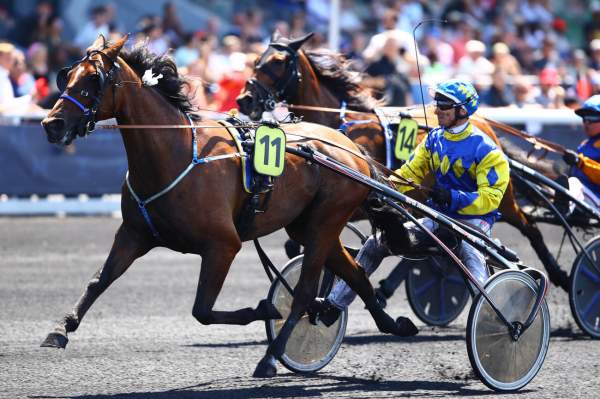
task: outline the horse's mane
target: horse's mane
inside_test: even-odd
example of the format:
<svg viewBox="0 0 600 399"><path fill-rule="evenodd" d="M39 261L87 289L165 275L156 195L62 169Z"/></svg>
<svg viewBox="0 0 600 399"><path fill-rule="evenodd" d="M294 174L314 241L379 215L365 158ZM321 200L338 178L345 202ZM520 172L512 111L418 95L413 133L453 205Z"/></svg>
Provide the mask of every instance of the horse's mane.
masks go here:
<svg viewBox="0 0 600 399"><path fill-rule="evenodd" d="M173 59L167 55L157 55L152 53L144 46L137 46L129 51L121 51L120 56L141 78L146 70L152 69L153 75L157 75L162 74L162 78L158 79L158 84L151 87L155 89L168 101L174 106L185 113L190 113L195 111L186 92L184 86L188 85L187 81L179 75L177 68Z"/></svg>
<svg viewBox="0 0 600 399"><path fill-rule="evenodd" d="M379 101L372 97L369 89L365 88L360 85L361 75L351 69L352 62L348 60L342 55L327 49L312 50L305 51L306 56L318 77L341 101L345 101L349 108L357 111L368 112L372 112L375 107L381 105Z"/></svg>

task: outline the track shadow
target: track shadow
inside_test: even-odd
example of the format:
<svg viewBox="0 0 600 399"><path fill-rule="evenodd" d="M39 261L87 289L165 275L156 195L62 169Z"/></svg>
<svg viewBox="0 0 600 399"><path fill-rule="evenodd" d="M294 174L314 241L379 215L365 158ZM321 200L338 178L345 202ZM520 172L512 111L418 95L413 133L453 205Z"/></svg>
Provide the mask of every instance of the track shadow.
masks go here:
<svg viewBox="0 0 600 399"><path fill-rule="evenodd" d="M427 393L427 397L470 396L482 396L495 395L496 393L485 388L477 389L469 389L466 382L430 381L418 380L408 381L369 379L354 377L337 376L329 374L319 374L312 376L296 376L292 374L285 374L274 379L266 380L239 377L211 381L193 386L179 388L167 391L147 392L137 392L113 394L72 396L29 396L34 399L56 399L60 398L83 399L172 399L180 398L193 399L217 399L224 398L228 399L247 398L251 399L272 398L321 397L357 397L361 398L380 397L385 391L385 396L400 397L415 397L417 390L421 394ZM243 385L232 389L232 385Z"/></svg>
<svg viewBox="0 0 600 399"><path fill-rule="evenodd" d="M268 340L255 340L253 341L242 341L238 342L218 343L197 343L185 345L181 345L184 347L188 347L195 348L193 347L204 348L233 348L237 347L258 346L268 345Z"/></svg>
<svg viewBox="0 0 600 399"><path fill-rule="evenodd" d="M578 330L574 330L570 327L566 327L564 328L559 328L554 330L550 333L551 338L563 338L575 341L580 340L594 340L590 336Z"/></svg>
<svg viewBox="0 0 600 399"><path fill-rule="evenodd" d="M437 334L429 335L418 335L411 337L400 337L391 335L375 334L373 335L360 335L346 336L343 341L344 344L349 345L365 345L375 343L401 342L410 343L433 342L439 342L465 340L464 334L435 335Z"/></svg>
<svg viewBox="0 0 600 399"><path fill-rule="evenodd" d="M350 345L365 345L375 343L402 342L439 342L463 340L466 338L463 332L457 332L463 330L446 330L440 330L446 335L437 334L438 331L426 330L419 335L412 337L401 337L385 334L378 333L366 335L351 335L344 337L343 344ZM268 340L254 340L252 341L242 341L222 343L195 343L186 345L182 345L183 347L198 348L229 348L255 346L263 346L268 344Z"/></svg>

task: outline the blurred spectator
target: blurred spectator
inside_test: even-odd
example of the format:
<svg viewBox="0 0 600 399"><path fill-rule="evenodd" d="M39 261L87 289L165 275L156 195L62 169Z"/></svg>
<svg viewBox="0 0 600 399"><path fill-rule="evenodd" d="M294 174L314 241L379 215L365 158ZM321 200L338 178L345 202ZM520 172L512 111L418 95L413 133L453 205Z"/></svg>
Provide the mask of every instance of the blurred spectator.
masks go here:
<svg viewBox="0 0 600 399"><path fill-rule="evenodd" d="M547 0L521 0L520 9L520 14L524 19L528 23L538 23L545 26L550 25L553 19L553 16L549 9L549 5Z"/></svg>
<svg viewBox="0 0 600 399"><path fill-rule="evenodd" d="M90 11L90 19L79 32L75 38L74 43L82 50L87 49L90 45L97 38L99 34L102 34L105 38L109 36L109 14L105 6L97 6Z"/></svg>
<svg viewBox="0 0 600 399"><path fill-rule="evenodd" d="M340 28L343 33L350 34L360 31L363 27L362 22L359 15L360 15L357 11L358 4L353 0L342 0L340 10L339 22Z"/></svg>
<svg viewBox="0 0 600 399"><path fill-rule="evenodd" d="M144 30L144 32L147 37L147 46L150 52L161 55L166 53L169 49L169 42L163 31L161 23L150 23Z"/></svg>
<svg viewBox="0 0 600 399"><path fill-rule="evenodd" d="M514 98L514 103L516 107L520 108L536 106L539 107L535 102L533 98L532 85L523 77L518 77L515 81L513 86Z"/></svg>
<svg viewBox="0 0 600 399"><path fill-rule="evenodd" d="M585 52L580 49L573 50L573 64L568 73L569 78L573 79L575 87L575 92L578 98L583 100L592 96L592 86L591 82L592 72L587 64L587 58Z"/></svg>
<svg viewBox="0 0 600 399"><path fill-rule="evenodd" d="M294 38L301 37L308 33L306 26L306 12L297 12L292 15L290 26L290 33L289 37Z"/></svg>
<svg viewBox="0 0 600 399"><path fill-rule="evenodd" d="M438 57L436 52L430 49L427 55L429 60L429 64L424 67L423 72L423 80L428 86L433 87L449 78L451 70L448 66L443 63L439 62Z"/></svg>
<svg viewBox="0 0 600 399"><path fill-rule="evenodd" d="M590 67L591 68L597 71L600 71L600 39L595 39L590 42L591 57L589 65Z"/></svg>
<svg viewBox="0 0 600 399"><path fill-rule="evenodd" d="M535 58L533 64L535 71L539 72L546 68L551 68L558 69L562 63L558 52L555 47L556 43L555 37L551 35L546 35L542 42L542 48Z"/></svg>
<svg viewBox="0 0 600 399"><path fill-rule="evenodd" d="M394 40L398 48L403 48L406 52L410 47L412 42L412 37L410 33L396 29L397 20L397 16L394 10L388 8L385 12L382 18L383 32L377 34L371 37L369 43L363 53L363 56L366 62L371 62L377 59L380 55L385 45L390 38Z"/></svg>
<svg viewBox="0 0 600 399"><path fill-rule="evenodd" d="M534 97L536 103L541 105L544 108L564 108L564 104L565 90L560 85L560 78L558 72L555 68L547 67L540 72L539 77L539 87L536 91Z"/></svg>
<svg viewBox="0 0 600 399"><path fill-rule="evenodd" d="M350 43L348 48L344 51L346 58L353 61L352 65L353 69L362 72L366 67L362 54L366 46L367 38L363 33L357 33L352 35L352 39Z"/></svg>
<svg viewBox="0 0 600 399"><path fill-rule="evenodd" d="M10 69L9 75L13 88L14 97L18 97L29 94L35 90L35 80L32 74L28 70L24 54L21 50L15 49L13 53L13 65Z"/></svg>
<svg viewBox="0 0 600 399"><path fill-rule="evenodd" d="M46 98L50 94L49 81L48 58L48 49L43 43L33 43L27 51L27 60L32 74L35 80L35 99L40 101Z"/></svg>
<svg viewBox="0 0 600 399"><path fill-rule="evenodd" d="M49 25L54 15L54 7L52 1L46 0L39 0L34 13L20 19L15 25L15 29L10 35L14 42L24 48L28 47L32 43L36 41L43 41L48 33Z"/></svg>
<svg viewBox="0 0 600 399"><path fill-rule="evenodd" d="M188 33L184 35L184 44L180 47L174 52L173 56L178 67L186 67L197 60L200 54L199 51L199 38L197 34Z"/></svg>
<svg viewBox="0 0 600 399"><path fill-rule="evenodd" d="M591 43L594 39L600 39L600 3L596 1L597 2L593 2L590 8L591 14L591 20L585 24L584 31L585 36L587 43Z"/></svg>
<svg viewBox="0 0 600 399"><path fill-rule="evenodd" d="M10 78L10 70L14 67L15 57L15 48L12 44L4 42L5 43L0 42L0 114L7 113L22 113L26 111L31 103L31 97L29 94L19 97L15 97L12 84Z"/></svg>
<svg viewBox="0 0 600 399"><path fill-rule="evenodd" d="M12 84L9 77L9 73L14 64L14 54L15 48L12 44L4 42L0 42L0 107L15 97L14 94Z"/></svg>
<svg viewBox="0 0 600 399"><path fill-rule="evenodd" d="M458 24L457 30L453 33L453 37L450 42L454 52L454 62L458 63L460 59L461 59L467 55L466 44L470 41L475 39L475 29L472 23L468 18ZM453 18L463 18L463 14L459 14Z"/></svg>
<svg viewBox="0 0 600 399"><path fill-rule="evenodd" d="M241 51L241 40L237 36L230 35L223 37L222 44L222 49L211 50L209 54L207 54L206 77L210 82L219 82L224 75L229 74L232 70L232 59L236 57L239 58L244 55Z"/></svg>
<svg viewBox="0 0 600 399"><path fill-rule="evenodd" d="M0 38L7 38L9 33L14 29L15 23L6 6L1 4L0 5Z"/></svg>
<svg viewBox="0 0 600 399"><path fill-rule="evenodd" d="M162 30L170 41L172 45L177 46L181 45L186 35L178 15L177 10L175 6L172 2L168 2L164 4L163 9Z"/></svg>
<svg viewBox="0 0 600 399"><path fill-rule="evenodd" d="M222 76L218 83L219 89L215 96L215 108L221 112L226 112L234 108L237 108L236 98L240 93L244 87L247 79L249 79L252 75L253 64L246 61L251 57L239 52L231 55L230 60L231 60L230 71L222 75Z"/></svg>
<svg viewBox="0 0 600 399"><path fill-rule="evenodd" d="M471 40L467 42L465 47L467 54L459 60L456 72L457 76L462 76L474 81L477 79L487 80L487 82L491 82L491 75L494 71L494 65L487 59L484 56L486 49L485 44L477 40Z"/></svg>
<svg viewBox="0 0 600 399"><path fill-rule="evenodd" d="M514 103L514 96L510 87L506 84L508 77L504 71L500 70L496 70L492 76L492 83L489 89L483 92L482 98L482 102L486 105L493 107L503 107L508 106Z"/></svg>
<svg viewBox="0 0 600 399"><path fill-rule="evenodd" d="M386 40L379 59L368 66L365 72L371 78L365 78L364 83L383 94L383 99L388 105L395 106L403 106L409 104L410 87L410 83L407 78L407 70L405 62L402 58L401 50L395 38L391 37Z"/></svg>
<svg viewBox="0 0 600 399"><path fill-rule="evenodd" d="M492 62L494 65L496 71L500 71L508 77L513 77L521 74L521 69L519 64L515 57L510 54L510 49L506 44L502 42L498 42L493 45L492 50Z"/></svg>
<svg viewBox="0 0 600 399"><path fill-rule="evenodd" d="M424 38L425 44L425 48L430 57L435 54L436 63L443 65L446 69L453 68L454 64L454 50L450 44L435 35L429 35Z"/></svg>
<svg viewBox="0 0 600 399"><path fill-rule="evenodd" d="M281 36L284 37L291 37L290 34L290 29L289 25L286 21L280 20L279 20L275 22L273 32L278 31Z"/></svg>
<svg viewBox="0 0 600 399"><path fill-rule="evenodd" d="M398 20L396 27L399 31L412 32L416 25L425 18L425 12L423 6L420 1L414 0L395 0L393 8L398 16ZM419 40L424 36L424 30L417 30L416 35Z"/></svg>

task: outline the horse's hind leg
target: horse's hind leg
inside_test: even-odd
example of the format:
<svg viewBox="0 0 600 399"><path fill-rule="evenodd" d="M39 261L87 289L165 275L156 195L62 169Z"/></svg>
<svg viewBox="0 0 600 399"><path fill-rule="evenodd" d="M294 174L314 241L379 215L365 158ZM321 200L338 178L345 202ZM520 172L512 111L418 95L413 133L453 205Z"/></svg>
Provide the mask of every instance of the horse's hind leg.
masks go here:
<svg viewBox="0 0 600 399"><path fill-rule="evenodd" d="M519 230L522 234L528 238L532 247L547 271L550 281L568 292L569 288L569 276L560 266L545 244L544 239L538 227L535 222L529 220L517 204L511 186L509 186L501 204L500 210L505 221Z"/></svg>
<svg viewBox="0 0 600 399"><path fill-rule="evenodd" d="M212 309L221 289L233 259L242 246L240 240L233 228L229 238L211 242L202 254L202 263L196 297L192 313L195 318L204 325L215 324L227 324L244 325L257 320L277 319L282 317L275 307L265 299L261 300L256 308L246 308L235 311L216 311Z"/></svg>
<svg viewBox="0 0 600 399"><path fill-rule="evenodd" d="M304 312L308 310L308 306L317 294L318 282L322 268L326 261L328 253L331 247L331 243L335 238L341 232L341 228L336 230L330 228L329 234L326 234L326 226L319 226L319 232L314 232L314 234L307 234L308 239L305 243L305 249L303 262L301 272L298 283L294 289L294 295L289 315L276 338L268 347L265 355L258 364L253 375L255 377L273 377L276 373L275 359L280 358L284 351L288 339L297 323Z"/></svg>
<svg viewBox="0 0 600 399"><path fill-rule="evenodd" d="M146 241L139 237L129 230L122 224L117 231L111 250L107 259L102 267L95 273L71 312L65 315L56 325L54 329L41 344L42 347L48 347L65 348L68 342L67 334L76 330L84 316L94 302L102 293L113 282L127 270L134 260L144 255L151 247Z"/></svg>

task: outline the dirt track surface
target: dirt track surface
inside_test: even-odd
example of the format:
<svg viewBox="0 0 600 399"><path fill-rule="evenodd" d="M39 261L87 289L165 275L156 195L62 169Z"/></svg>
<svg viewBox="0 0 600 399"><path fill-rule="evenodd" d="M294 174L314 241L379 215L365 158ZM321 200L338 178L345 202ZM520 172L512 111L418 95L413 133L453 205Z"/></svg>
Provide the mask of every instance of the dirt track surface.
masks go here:
<svg viewBox="0 0 600 399"><path fill-rule="evenodd" d="M279 376L269 380L255 379L250 376L266 347L264 323L256 322L247 326L202 326L191 315L200 264L200 257L156 249L136 262L92 307L76 333L71 334L66 351L38 347L56 320L72 307L90 277L105 259L120 220L105 218L15 218L0 220L0 398L156 398L286 398L299 397L364 398L478 396L497 397L472 374L464 339L467 311L447 329L436 329L419 325L421 333L410 340L381 335L359 301L352 305L346 339L333 362L314 376L294 375L279 365ZM571 316L566 293L552 287L548 299L551 316L552 337L545 363L537 377L518 394L501 396L525 398L598 397L600 385L600 341L592 341L580 333ZM269 285L252 245L245 244L232 267L215 309L235 309L255 305L266 296ZM526 262L536 268L540 265L525 240L512 228L499 223L493 233L519 253ZM282 247L285 235L277 233L262 240L275 265L282 266L286 260ZM414 319L402 286L387 308L393 316L408 315ZM547 227L545 234L552 246L558 247L561 235L557 228ZM389 271L394 262L388 259L372 279L375 283ZM562 256L563 264L569 264L574 257L568 252Z"/></svg>

